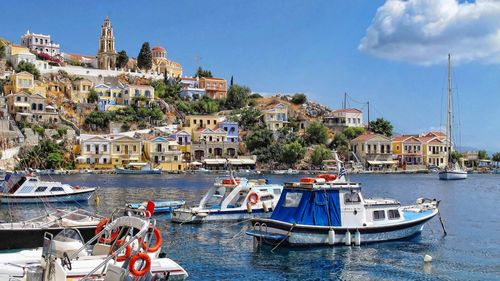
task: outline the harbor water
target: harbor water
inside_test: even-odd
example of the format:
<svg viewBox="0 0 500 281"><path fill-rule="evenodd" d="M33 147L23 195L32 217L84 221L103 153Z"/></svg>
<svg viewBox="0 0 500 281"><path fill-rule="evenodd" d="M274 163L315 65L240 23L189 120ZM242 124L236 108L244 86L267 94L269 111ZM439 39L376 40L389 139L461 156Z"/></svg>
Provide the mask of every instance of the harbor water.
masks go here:
<svg viewBox="0 0 500 281"><path fill-rule="evenodd" d="M440 209L448 234L445 238L437 217L426 225L421 235L410 240L346 247L289 248L281 247L272 252L270 247L254 248L252 239L244 233L249 223L214 223L202 225L182 225L170 223L168 216L157 216L158 224L164 236L164 252L188 271L190 280L500 280L500 217L499 213L500 191L500 175L470 175L466 181L439 181L436 174L394 175L381 174L373 175L351 175L351 180L362 183L364 197L387 197L399 199L402 204L413 204L418 197L436 198L441 200ZM197 204L208 187L214 183L214 175L72 175L44 177L48 179L83 186L99 186L100 202L97 206L93 199L87 204L81 204L82 207L108 216L114 208L123 206L127 203L151 200L184 200L190 204ZM0 218L5 221L24 219L44 212L45 204L3 206L0 210ZM296 180L301 176L254 175L254 178L269 178L273 184ZM424 263L423 258L427 254L433 257L433 263Z"/></svg>

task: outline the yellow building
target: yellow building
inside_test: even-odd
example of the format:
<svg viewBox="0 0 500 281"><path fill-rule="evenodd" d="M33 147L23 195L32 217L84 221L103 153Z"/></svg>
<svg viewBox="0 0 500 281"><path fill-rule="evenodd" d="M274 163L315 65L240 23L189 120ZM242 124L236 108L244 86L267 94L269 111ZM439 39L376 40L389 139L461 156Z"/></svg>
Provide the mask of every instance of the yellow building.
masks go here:
<svg viewBox="0 0 500 281"><path fill-rule="evenodd" d="M86 136L81 138L78 146L75 146L75 150L79 152L79 155L76 159L76 168L79 169L112 169L115 167L111 162L111 141L107 137L97 136Z"/></svg>
<svg viewBox="0 0 500 281"><path fill-rule="evenodd" d="M30 72L22 71L24 72L15 73L10 76L8 81L4 84L4 90L3 90L5 94L13 93L17 93L22 91L33 94L37 93L45 97L46 97L46 85L40 81L34 79L34 77Z"/></svg>
<svg viewBox="0 0 500 281"><path fill-rule="evenodd" d="M116 101L118 105L123 105L125 106L137 104L140 107L146 107L150 105L154 100L154 89L152 86L144 85L128 85L124 87L123 93ZM123 96L123 99L120 98Z"/></svg>
<svg viewBox="0 0 500 281"><path fill-rule="evenodd" d="M446 154L447 149L446 142L442 140L436 136L426 136L424 137L419 137L420 142L421 140L422 145L423 163L428 166L434 166L443 168L447 166L448 162L447 153Z"/></svg>
<svg viewBox="0 0 500 281"><path fill-rule="evenodd" d="M156 46L151 49L152 57L152 70L159 74L166 74L170 77L182 77L182 66L178 63L168 59L167 57L167 53L166 49L160 46Z"/></svg>
<svg viewBox="0 0 500 281"><path fill-rule="evenodd" d="M185 117L185 121L183 130L191 134L193 141L200 141L200 129L208 128L214 130L218 128L219 117L214 115L189 115Z"/></svg>
<svg viewBox="0 0 500 281"><path fill-rule="evenodd" d="M178 143L165 137L154 137L144 142L144 151L145 159L151 163L154 168L159 168L163 171L180 171L186 169L186 163L182 161L182 151L181 151Z"/></svg>
<svg viewBox="0 0 500 281"><path fill-rule="evenodd" d="M82 78L84 79L78 79L70 83L72 84L67 86L66 91L67 92L69 97L73 102L78 103L88 103L88 95L93 86L93 82L88 79Z"/></svg>
<svg viewBox="0 0 500 281"><path fill-rule="evenodd" d="M287 126L288 122L288 107L284 104L281 103L274 105L270 108L263 111L263 119L269 130L274 131L276 131Z"/></svg>
<svg viewBox="0 0 500 281"><path fill-rule="evenodd" d="M392 148L393 154L398 158L399 166L405 168L410 167L414 167L424 165L423 160L422 147L422 143L417 137L413 136L397 136L392 138Z"/></svg>
<svg viewBox="0 0 500 281"><path fill-rule="evenodd" d="M111 163L115 166L123 166L134 162L138 162L142 161L142 140L126 136L118 136L110 136L109 138L111 142Z"/></svg>
<svg viewBox="0 0 500 281"><path fill-rule="evenodd" d="M174 139L178 144L178 148L183 154L183 160L187 162L190 162L191 158L191 143L192 145L191 138L191 134L184 130L179 130L175 132L170 136L170 137Z"/></svg>

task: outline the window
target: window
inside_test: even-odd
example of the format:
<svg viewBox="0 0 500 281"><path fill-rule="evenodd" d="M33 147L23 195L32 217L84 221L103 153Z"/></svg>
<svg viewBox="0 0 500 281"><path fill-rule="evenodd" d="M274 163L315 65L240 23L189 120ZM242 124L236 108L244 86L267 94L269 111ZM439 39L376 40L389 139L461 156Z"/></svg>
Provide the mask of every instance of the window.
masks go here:
<svg viewBox="0 0 500 281"><path fill-rule="evenodd" d="M50 191L51 192L56 192L63 191L65 190L61 187L52 187Z"/></svg>
<svg viewBox="0 0 500 281"><path fill-rule="evenodd" d="M116 151L119 152L120 152L120 145L116 145Z"/></svg>
<svg viewBox="0 0 500 281"><path fill-rule="evenodd" d="M288 192L286 195L286 197L284 203L283 202L283 207L297 207L299 204L301 200L303 194L298 192Z"/></svg>
<svg viewBox="0 0 500 281"><path fill-rule="evenodd" d="M137 150L137 146L135 145L133 145L133 151L136 152Z"/></svg>
<svg viewBox="0 0 500 281"><path fill-rule="evenodd" d="M91 151L90 145L86 145L86 149L88 153L89 152Z"/></svg>
<svg viewBox="0 0 500 281"><path fill-rule="evenodd" d="M107 152L107 145L103 145L103 152Z"/></svg>
<svg viewBox="0 0 500 281"><path fill-rule="evenodd" d="M373 211L373 220L384 220L385 218L385 212L383 210L379 210L377 211Z"/></svg>
<svg viewBox="0 0 500 281"><path fill-rule="evenodd" d="M272 195L265 195L261 197L260 198L261 201L266 201L273 200L274 196Z"/></svg>
<svg viewBox="0 0 500 281"><path fill-rule="evenodd" d="M360 202L360 198L358 193L356 192L351 192L353 193L348 193L344 194L344 199L345 203L358 203Z"/></svg>
<svg viewBox="0 0 500 281"><path fill-rule="evenodd" d="M274 189L273 192L275 195L280 195L282 191L281 189Z"/></svg>
<svg viewBox="0 0 500 281"><path fill-rule="evenodd" d="M396 209L394 210L388 210L388 218L391 219L398 219L400 218L400 214L398 210Z"/></svg>
<svg viewBox="0 0 500 281"><path fill-rule="evenodd" d="M42 111L43 109L43 104L38 104L38 110Z"/></svg>

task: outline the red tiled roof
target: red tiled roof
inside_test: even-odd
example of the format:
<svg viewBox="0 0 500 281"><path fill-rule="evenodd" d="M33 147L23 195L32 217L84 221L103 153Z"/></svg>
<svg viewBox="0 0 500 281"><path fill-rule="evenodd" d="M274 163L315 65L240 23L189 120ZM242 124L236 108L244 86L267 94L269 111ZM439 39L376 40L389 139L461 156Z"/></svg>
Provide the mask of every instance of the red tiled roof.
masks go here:
<svg viewBox="0 0 500 281"><path fill-rule="evenodd" d="M446 135L445 133L441 132L433 131L435 132L428 132L426 135L426 136L431 135L433 135L439 137L445 137Z"/></svg>
<svg viewBox="0 0 500 281"><path fill-rule="evenodd" d="M333 113L344 113L342 112L349 113L361 113L363 112L359 110L354 108L350 108L352 109L339 109L334 111Z"/></svg>
<svg viewBox="0 0 500 281"><path fill-rule="evenodd" d="M158 45L154 47L150 50L159 51L165 51L165 48L162 47Z"/></svg>

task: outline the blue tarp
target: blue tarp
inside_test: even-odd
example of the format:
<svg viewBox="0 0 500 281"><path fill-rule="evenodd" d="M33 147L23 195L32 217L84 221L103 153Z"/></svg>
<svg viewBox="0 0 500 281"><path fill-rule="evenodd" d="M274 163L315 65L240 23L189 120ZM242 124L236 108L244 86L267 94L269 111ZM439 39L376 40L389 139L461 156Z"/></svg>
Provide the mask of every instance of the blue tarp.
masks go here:
<svg viewBox="0 0 500 281"><path fill-rule="evenodd" d="M341 226L341 225L339 190L306 190L284 189L277 206L270 218L284 222L318 226ZM285 206L287 195L291 198L295 195L297 195L292 193L298 193L302 194L300 201L296 207L289 206Z"/></svg>

